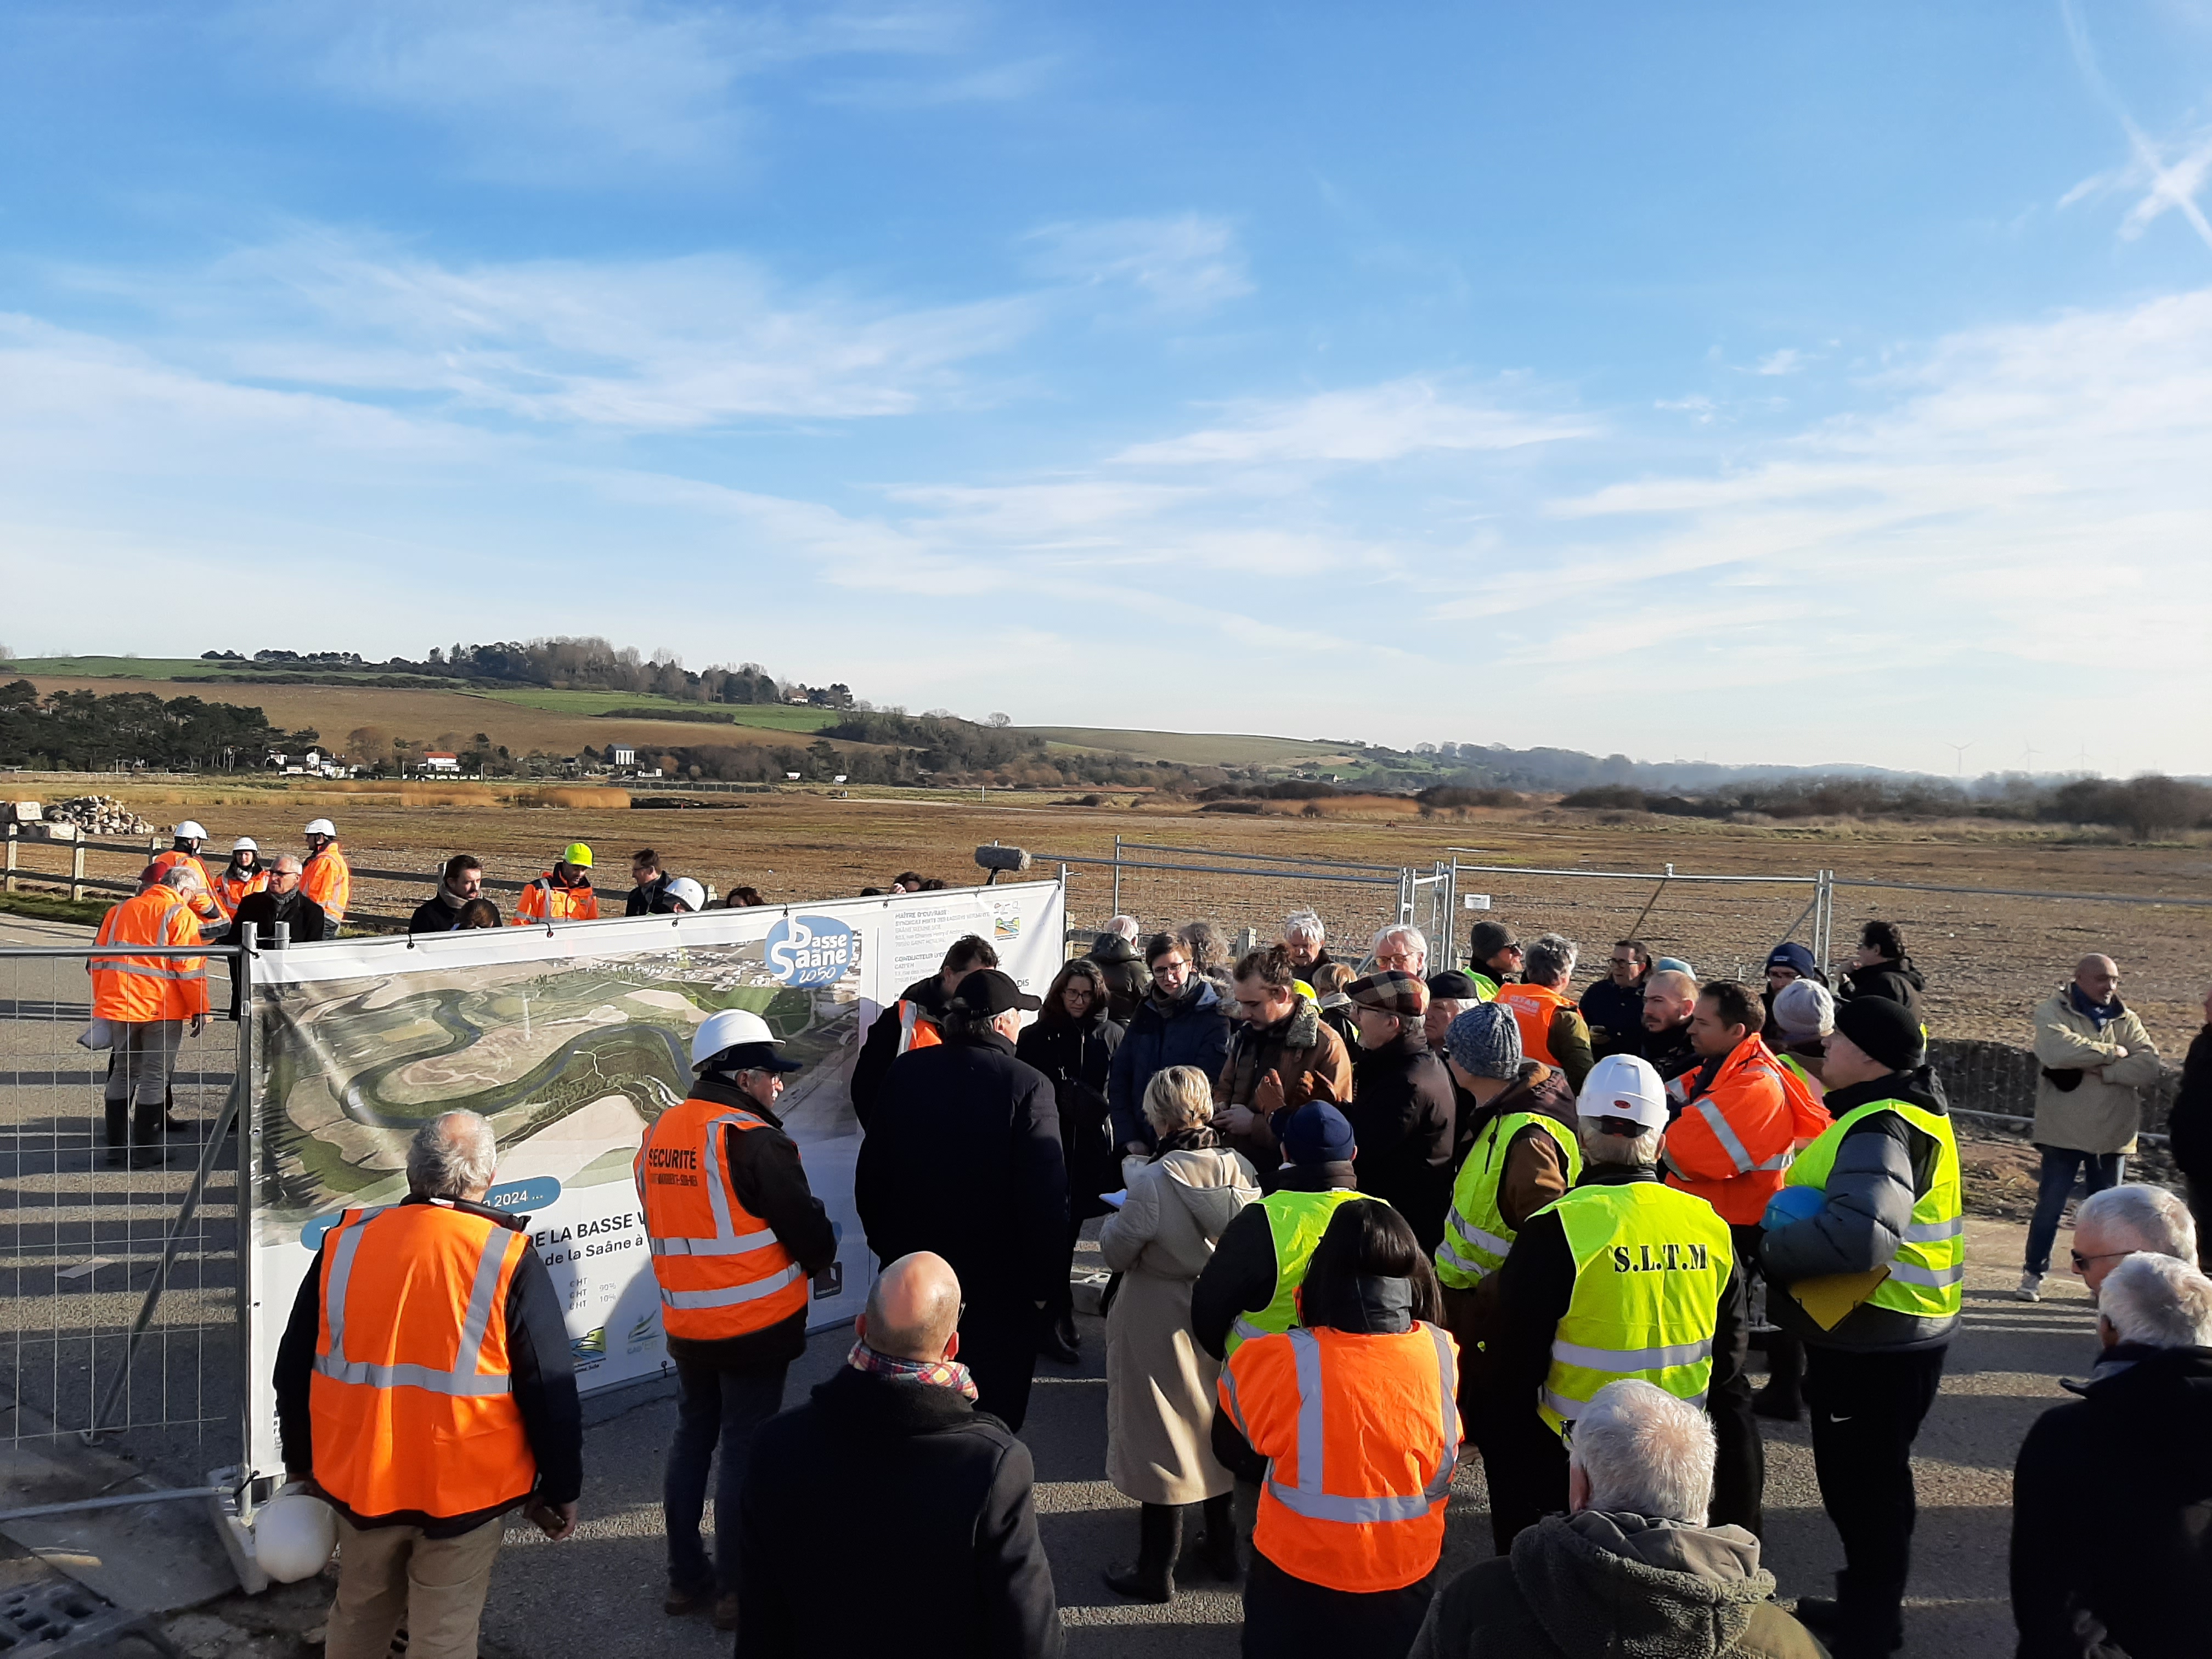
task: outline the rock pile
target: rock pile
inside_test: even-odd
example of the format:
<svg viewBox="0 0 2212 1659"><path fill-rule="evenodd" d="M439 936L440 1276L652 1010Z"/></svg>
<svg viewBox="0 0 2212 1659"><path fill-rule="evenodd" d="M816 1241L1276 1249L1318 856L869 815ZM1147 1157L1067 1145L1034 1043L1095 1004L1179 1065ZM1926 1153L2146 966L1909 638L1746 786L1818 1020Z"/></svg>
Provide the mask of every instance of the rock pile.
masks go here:
<svg viewBox="0 0 2212 1659"><path fill-rule="evenodd" d="M155 825L131 812L115 798L99 795L90 795L70 799L46 807L43 817L48 823L69 823L88 836L143 836L155 834Z"/></svg>

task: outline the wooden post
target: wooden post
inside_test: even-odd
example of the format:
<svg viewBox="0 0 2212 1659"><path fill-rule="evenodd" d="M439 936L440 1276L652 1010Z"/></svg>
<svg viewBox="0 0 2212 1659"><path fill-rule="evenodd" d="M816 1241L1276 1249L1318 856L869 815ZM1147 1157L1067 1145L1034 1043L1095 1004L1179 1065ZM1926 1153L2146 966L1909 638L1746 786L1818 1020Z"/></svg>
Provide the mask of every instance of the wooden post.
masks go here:
<svg viewBox="0 0 2212 1659"><path fill-rule="evenodd" d="M82 883L85 876L85 861L86 846L82 839L79 838L72 843L71 877L70 897L72 903L81 902L83 896Z"/></svg>
<svg viewBox="0 0 2212 1659"><path fill-rule="evenodd" d="M7 825L4 891L12 894L17 890L16 871L18 867L19 826L12 821Z"/></svg>

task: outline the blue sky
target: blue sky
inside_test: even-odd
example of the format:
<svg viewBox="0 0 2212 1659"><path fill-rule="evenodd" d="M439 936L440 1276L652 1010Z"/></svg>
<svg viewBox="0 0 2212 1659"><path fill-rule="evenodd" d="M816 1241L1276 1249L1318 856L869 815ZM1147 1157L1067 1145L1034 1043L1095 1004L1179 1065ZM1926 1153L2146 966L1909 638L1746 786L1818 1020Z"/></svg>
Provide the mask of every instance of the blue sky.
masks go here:
<svg viewBox="0 0 2212 1659"><path fill-rule="evenodd" d="M0 21L0 553L9 582L1 638L17 652L286 647L417 654L434 643L576 631L853 686L876 702L1051 722L1571 746L1656 758L1876 763L1967 769L2212 769L2212 3L1705 6L720 6L634 3L17 3Z"/></svg>

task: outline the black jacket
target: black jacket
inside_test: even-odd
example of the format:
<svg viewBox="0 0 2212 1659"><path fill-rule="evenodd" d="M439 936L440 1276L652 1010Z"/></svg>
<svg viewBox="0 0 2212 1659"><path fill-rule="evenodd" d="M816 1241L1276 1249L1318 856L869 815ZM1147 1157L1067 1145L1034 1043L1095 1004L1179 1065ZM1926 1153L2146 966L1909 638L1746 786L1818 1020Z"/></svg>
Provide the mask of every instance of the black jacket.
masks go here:
<svg viewBox="0 0 2212 1659"><path fill-rule="evenodd" d="M664 872L652 882L632 889L625 899L623 915L631 917L652 914L668 914L666 890L673 878Z"/></svg>
<svg viewBox="0 0 2212 1659"><path fill-rule="evenodd" d="M1121 1188L1118 1150L1112 1139L1106 1091L1111 1060L1125 1030L1099 1007L1080 1022L1040 1019L1024 1029L1015 1044L1016 1057L1046 1075L1054 1084L1064 1156L1066 1161L1073 1218L1081 1220L1107 1213L1110 1207L1098 1201L1099 1194Z"/></svg>
<svg viewBox="0 0 2212 1659"><path fill-rule="evenodd" d="M459 904L449 902L441 891L434 893L412 913L407 930L410 935L459 930L461 915L466 901Z"/></svg>
<svg viewBox="0 0 2212 1659"><path fill-rule="evenodd" d="M1608 975L1593 982L1583 993L1577 1006L1592 1030L1592 1051L1598 1059L1618 1054L1639 1054L1645 1033L1642 1025L1643 1000L1649 969L1630 988L1618 986ZM1601 1027L1605 1036L1597 1035Z"/></svg>
<svg viewBox="0 0 2212 1659"><path fill-rule="evenodd" d="M1212 981L1194 972L1175 1003L1164 1009L1155 996L1148 995L1139 1005L1109 1071L1109 1097L1116 1144L1140 1143L1150 1148L1157 1140L1142 1111L1143 1097L1156 1073L1177 1065L1195 1066L1211 1080L1218 1078L1227 1053L1230 1001Z"/></svg>
<svg viewBox="0 0 2212 1659"><path fill-rule="evenodd" d="M1133 945L1116 933L1100 936L1085 955L1098 964L1107 981L1111 1017L1126 1024L1151 988L1151 973Z"/></svg>
<svg viewBox="0 0 2212 1659"><path fill-rule="evenodd" d="M1048 1078L1015 1057L1012 1043L986 1026L900 1055L889 1071L855 1163L854 1203L871 1249L884 1264L920 1249L944 1255L959 1278L969 1301L1048 1300L1066 1280L1068 1213L1066 1178L1054 1091Z"/></svg>
<svg viewBox="0 0 2212 1659"><path fill-rule="evenodd" d="M1862 1120L1844 1134L1826 1183L1825 1208L1810 1218L1763 1234L1759 1253L1761 1272L1771 1286L1785 1287L1802 1279L1869 1271L1895 1259L1917 1199L1930 1188L1941 1152L1936 1141L1894 1112L1879 1112ZM1791 1296L1771 1291L1767 1315L1776 1325L1819 1346L1867 1351L1906 1352L1941 1346L1952 1340L1959 1317L1929 1318L1863 1303L1831 1329L1824 1331ZM1871 1082L1830 1090L1823 1103L1836 1121L1869 1102L1894 1097L1939 1115L1948 1115L1942 1100L1925 1086L1920 1073L1893 1073Z"/></svg>
<svg viewBox="0 0 2212 1659"><path fill-rule="evenodd" d="M1277 1291L1278 1264L1269 1219L1262 1204L1249 1204L1226 1226L1192 1289L1190 1329L1202 1348L1217 1359L1224 1356L1227 1339L1239 1315L1263 1310L1273 1302ZM1333 1163L1308 1167L1287 1166L1281 1170L1278 1191L1326 1191L1358 1186L1352 1164Z"/></svg>
<svg viewBox="0 0 2212 1659"><path fill-rule="evenodd" d="M534 1249L526 1250L512 1278L504 1313L512 1389L538 1471L535 1495L550 1505L576 1501L582 1482L582 1425L564 1316L548 1272ZM314 1461L310 1383L319 1333L320 1293L327 1236L298 1292L276 1359L273 1376L283 1460L289 1471L313 1470ZM459 1536L502 1512L498 1507L458 1516L434 1517L415 1510L365 1517L331 1499L332 1506L357 1526L416 1525L434 1539ZM522 1231L529 1218L454 1200L452 1208ZM404 1204L429 1203L429 1199L410 1195Z"/></svg>
<svg viewBox="0 0 2212 1659"><path fill-rule="evenodd" d="M1352 1127L1358 1149L1355 1162L1362 1191L1392 1204L1408 1222L1425 1252L1432 1252L1442 1238L1451 1188L1455 1100L1449 1073L1427 1047L1418 1024L1412 1024L1382 1048L1354 1050L1353 1100L1341 1109Z"/></svg>
<svg viewBox="0 0 2212 1659"><path fill-rule="evenodd" d="M279 949L273 929L279 921L288 925L289 943L321 942L328 934L326 913L295 886L291 893L281 896L264 890L244 896L221 941L234 945L240 943L242 925L252 925L256 929L258 950ZM241 1012L243 978L234 970L231 975L231 1018L237 1020Z"/></svg>
<svg viewBox="0 0 2212 1659"><path fill-rule="evenodd" d="M2212 1646L2212 1348L2154 1349L2126 1345L2106 1351L2106 1362L2134 1362L2087 1385L2080 1401L2052 1407L2031 1428L2017 1457L2009 1568L2020 1659L2073 1659L2123 1654L2129 1659L2198 1659ZM2093 1644L2091 1625L2102 1626L2104 1645Z"/></svg>
<svg viewBox="0 0 2212 1659"><path fill-rule="evenodd" d="M769 1124L768 1132L725 1128L725 1157L732 1190L745 1210L768 1224L810 1279L827 1270L837 1260L837 1239L821 1200L812 1194L796 1146L784 1132L780 1116L732 1085L711 1077L702 1077L692 1085L692 1096L748 1112ZM672 1358L735 1372L778 1369L795 1360L805 1351L807 1313L804 1308L775 1326L740 1336L711 1340L669 1337L665 1345Z"/></svg>
<svg viewBox="0 0 2212 1659"><path fill-rule="evenodd" d="M1704 1062L1691 1041L1686 1023L1656 1033L1641 1028L1637 1052L1654 1066L1663 1081L1670 1081L1698 1068Z"/></svg>
<svg viewBox="0 0 2212 1659"><path fill-rule="evenodd" d="M1004 1425L951 1389L844 1367L813 1390L810 1401L773 1419L757 1431L743 1492L738 1659L876 1659L896 1646L981 1659L1056 1659L1064 1650L1054 1588L1033 1509L1030 1453ZM886 1640L886 1609L899 1630L915 1632L913 1644Z"/></svg>
<svg viewBox="0 0 2212 1659"><path fill-rule="evenodd" d="M2171 1152L2177 1165L2197 1184L2212 1182L2212 1024L2202 1028L2188 1048L2167 1124Z"/></svg>
<svg viewBox="0 0 2212 1659"><path fill-rule="evenodd" d="M1920 995L1925 988L1925 979L1907 956L1895 961L1887 961L1867 967L1851 969L1843 974L1838 989L1838 1000L1868 998L1887 1000L1905 1005L1916 1021L1925 1024Z"/></svg>
<svg viewBox="0 0 2212 1659"><path fill-rule="evenodd" d="M866 1127L884 1077L898 1053L901 1023L896 1002L883 1010L869 1029L854 1064L848 1091L857 1119ZM942 1018L949 998L938 975L933 975L906 988L897 1000L916 1002L934 1023Z"/></svg>

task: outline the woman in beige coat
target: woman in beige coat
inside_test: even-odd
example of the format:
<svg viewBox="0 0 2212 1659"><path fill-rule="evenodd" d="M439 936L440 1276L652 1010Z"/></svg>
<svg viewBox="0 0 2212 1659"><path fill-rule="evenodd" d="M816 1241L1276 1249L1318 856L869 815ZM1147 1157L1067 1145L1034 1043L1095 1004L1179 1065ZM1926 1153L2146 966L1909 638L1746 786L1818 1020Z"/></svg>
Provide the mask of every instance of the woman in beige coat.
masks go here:
<svg viewBox="0 0 2212 1659"><path fill-rule="evenodd" d="M1173 1066L1154 1074L1142 1103L1158 1148L1148 1160L1129 1159L1127 1200L1103 1224L1099 1242L1106 1264L1120 1275L1107 1320L1109 1412L1108 1475L1115 1490L1141 1504L1138 1561L1105 1574L1109 1586L1133 1600L1170 1601L1182 1533L1181 1505L1202 1503L1205 1525L1202 1559L1215 1576L1233 1580L1238 1567L1229 1504L1233 1479L1211 1452L1211 1431L1220 1364L1199 1347L1190 1330L1192 1288L1229 1221L1261 1195L1255 1170L1242 1155L1221 1146L1212 1127L1212 1081L1196 1066Z"/></svg>

